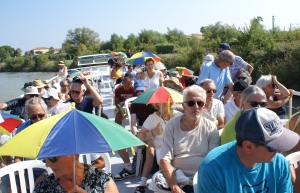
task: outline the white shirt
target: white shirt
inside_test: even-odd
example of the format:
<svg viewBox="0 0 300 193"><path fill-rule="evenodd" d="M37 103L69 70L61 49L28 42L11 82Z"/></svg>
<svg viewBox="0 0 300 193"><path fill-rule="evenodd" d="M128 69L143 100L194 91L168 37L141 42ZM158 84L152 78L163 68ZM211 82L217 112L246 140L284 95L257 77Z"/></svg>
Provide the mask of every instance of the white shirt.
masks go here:
<svg viewBox="0 0 300 193"><path fill-rule="evenodd" d="M231 100L231 101L224 105L225 113L225 123L226 123L231 119L232 119L235 114L241 109L235 105L234 99Z"/></svg>
<svg viewBox="0 0 300 193"><path fill-rule="evenodd" d="M214 121L218 119L220 117L225 117L224 107L223 103L219 100L215 99L213 99L212 104L210 110L203 110L203 112L202 116L212 121Z"/></svg>

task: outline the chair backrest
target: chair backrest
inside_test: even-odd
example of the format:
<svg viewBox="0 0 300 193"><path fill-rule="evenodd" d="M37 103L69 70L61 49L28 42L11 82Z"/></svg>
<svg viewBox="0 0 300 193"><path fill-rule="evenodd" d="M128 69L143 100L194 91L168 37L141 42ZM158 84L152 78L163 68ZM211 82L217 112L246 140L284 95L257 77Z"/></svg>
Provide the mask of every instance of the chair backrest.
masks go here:
<svg viewBox="0 0 300 193"><path fill-rule="evenodd" d="M131 119L129 107L129 103L136 99L138 97L130 97L132 98L128 98L125 102L125 105L128 116L129 124L130 127L131 125Z"/></svg>
<svg viewBox="0 0 300 193"><path fill-rule="evenodd" d="M194 174L193 183L193 188L195 193L197 192L197 188L198 178L198 172L196 172L195 176Z"/></svg>
<svg viewBox="0 0 300 193"><path fill-rule="evenodd" d="M28 177L30 192L33 192L34 187L35 187L34 183L33 168L38 168L45 169L50 175L52 172L51 168L46 167L45 163L39 160L30 160L28 161L24 161L11 164L0 169L0 177L2 177L6 175L9 175L12 193L18 193L17 189L15 177L15 172L17 171L19 175L20 184L21 192L27 192L26 188L25 171L23 170L27 169Z"/></svg>
<svg viewBox="0 0 300 193"><path fill-rule="evenodd" d="M95 154L80 154L79 159L80 162L82 163L91 164L92 160L92 156L94 158L93 161L96 157L97 158L101 156L104 158L105 164L105 168L104 168L107 172L111 172L111 162L110 155L107 153L99 153Z"/></svg>
<svg viewBox="0 0 300 193"><path fill-rule="evenodd" d="M288 160L290 164L291 164L295 167L293 168L298 168L298 162L300 162L300 151L292 153L287 156L286 155L286 160Z"/></svg>

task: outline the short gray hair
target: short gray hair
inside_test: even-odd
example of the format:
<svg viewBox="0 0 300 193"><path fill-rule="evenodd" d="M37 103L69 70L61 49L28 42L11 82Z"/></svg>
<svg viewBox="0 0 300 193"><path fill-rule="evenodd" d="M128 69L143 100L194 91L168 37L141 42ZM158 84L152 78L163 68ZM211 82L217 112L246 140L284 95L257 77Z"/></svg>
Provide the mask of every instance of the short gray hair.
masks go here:
<svg viewBox="0 0 300 193"><path fill-rule="evenodd" d="M218 60L223 61L225 61L223 60L230 62L228 63L233 63L235 56L232 52L228 50L225 50L221 52L218 57Z"/></svg>
<svg viewBox="0 0 300 193"><path fill-rule="evenodd" d="M65 79L60 82L60 86L62 87L62 86L65 81L68 85L68 81Z"/></svg>
<svg viewBox="0 0 300 193"><path fill-rule="evenodd" d="M196 92L201 93L205 101L206 99L206 91L201 87L197 85L194 85L190 86L184 89L183 92L183 102L186 102L187 96L188 93L191 92L195 91Z"/></svg>
<svg viewBox="0 0 300 193"><path fill-rule="evenodd" d="M233 81L243 73L246 74L246 78L245 82L249 85L251 84L252 80L252 78L248 71L244 69L239 69L236 73L234 77L234 80Z"/></svg>
<svg viewBox="0 0 300 193"><path fill-rule="evenodd" d="M252 95L257 94L261 95L262 96L266 99L266 96L263 90L257 86L255 85L251 85L247 87L242 93L241 99L242 103L243 103L247 102Z"/></svg>
<svg viewBox="0 0 300 193"><path fill-rule="evenodd" d="M42 107L42 108L47 115L47 106L44 101L44 100L39 97L34 97L32 98L27 101L26 100L25 107L25 113L28 114L28 109L34 107L38 106Z"/></svg>
<svg viewBox="0 0 300 193"><path fill-rule="evenodd" d="M202 86L206 83L212 83L216 86L213 80L211 79L205 79L201 81L199 85L200 87L204 87Z"/></svg>
<svg viewBox="0 0 300 193"><path fill-rule="evenodd" d="M73 84L74 85L80 85L81 87L81 91L85 92L87 90L84 84L82 83L75 82L71 83L71 88Z"/></svg>
<svg viewBox="0 0 300 193"><path fill-rule="evenodd" d="M261 88L265 88L266 87L270 84L272 83L272 76L270 75L263 75L257 80L256 85L257 86Z"/></svg>

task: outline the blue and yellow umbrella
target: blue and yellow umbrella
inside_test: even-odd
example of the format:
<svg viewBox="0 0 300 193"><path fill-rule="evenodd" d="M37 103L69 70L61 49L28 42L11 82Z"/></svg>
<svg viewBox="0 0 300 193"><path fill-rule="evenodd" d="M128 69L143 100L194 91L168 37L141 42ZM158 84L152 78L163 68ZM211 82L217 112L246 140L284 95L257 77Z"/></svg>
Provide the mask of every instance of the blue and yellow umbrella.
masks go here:
<svg viewBox="0 0 300 193"><path fill-rule="evenodd" d="M75 154L97 153L110 152L130 147L144 145L144 143L121 126L113 122L95 115L87 113L74 109L73 109L43 120L36 123L23 130L6 143L0 148L0 155L14 155L33 159L38 158L43 158Z"/></svg>

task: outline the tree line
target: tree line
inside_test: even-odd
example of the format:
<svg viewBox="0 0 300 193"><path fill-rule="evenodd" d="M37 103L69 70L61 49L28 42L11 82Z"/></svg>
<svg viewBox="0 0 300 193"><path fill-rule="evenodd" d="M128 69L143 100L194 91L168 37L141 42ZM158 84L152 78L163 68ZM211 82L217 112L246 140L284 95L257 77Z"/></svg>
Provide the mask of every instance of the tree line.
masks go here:
<svg viewBox="0 0 300 193"><path fill-rule="evenodd" d="M239 28L219 22L206 26L201 27L200 30L202 37L196 36L192 36L188 38L184 32L176 28L174 29L167 28L167 33L162 33L152 30L143 29L136 35L132 33L125 38L113 32L109 41L100 41L99 34L91 29L83 27L68 31L59 54L54 54L54 49L50 48L48 53L31 56L26 55L21 56L22 51L19 48L15 49L8 46L4 46L0 47L0 62L4 62L0 71L57 71L55 64L60 60L70 60L69 67L76 67L78 56L101 53L108 53L112 51L121 51L126 52L129 48L133 54L142 50L157 53L168 68L179 66L184 66L194 71L197 76L200 67L206 54L212 54L217 58L217 53L218 44L222 42L229 43L234 54L241 56L244 60L253 65L255 69L252 75L255 82L261 74L272 74L277 75L280 81L288 87L296 90L300 90L300 71L300 28L292 28L285 32L278 27L268 31L262 24L263 20L261 17L256 17L251 20L249 25Z"/></svg>

